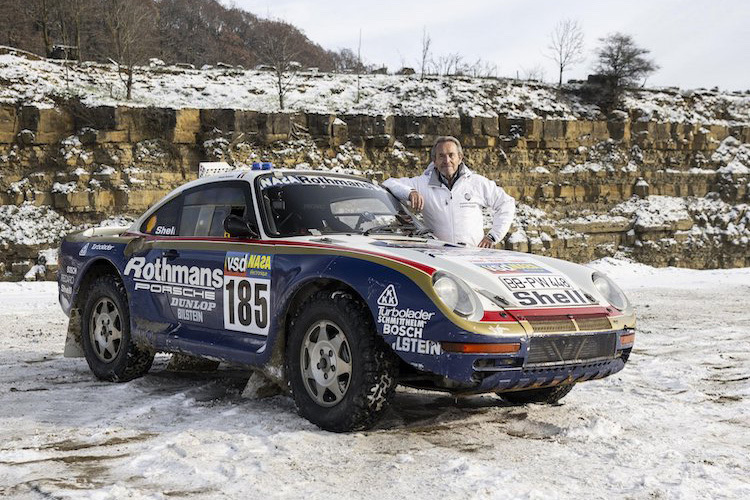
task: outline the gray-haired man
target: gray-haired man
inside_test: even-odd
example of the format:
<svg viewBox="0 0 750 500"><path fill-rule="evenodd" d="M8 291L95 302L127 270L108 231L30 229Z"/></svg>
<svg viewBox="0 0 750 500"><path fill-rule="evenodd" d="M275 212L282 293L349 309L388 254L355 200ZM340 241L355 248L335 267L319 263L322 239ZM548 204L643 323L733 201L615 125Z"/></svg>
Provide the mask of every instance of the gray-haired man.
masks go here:
<svg viewBox="0 0 750 500"><path fill-rule="evenodd" d="M444 136L437 139L431 151L431 163L422 175L410 178L391 178L382 183L401 200L408 201L415 210L423 212L425 222L437 238L446 241L488 248L493 246L504 238L512 222L515 212L515 200L492 181L470 170L463 162L463 153L460 142L455 137ZM483 227L482 208L488 208L492 215L493 224L491 230L485 235Z"/></svg>

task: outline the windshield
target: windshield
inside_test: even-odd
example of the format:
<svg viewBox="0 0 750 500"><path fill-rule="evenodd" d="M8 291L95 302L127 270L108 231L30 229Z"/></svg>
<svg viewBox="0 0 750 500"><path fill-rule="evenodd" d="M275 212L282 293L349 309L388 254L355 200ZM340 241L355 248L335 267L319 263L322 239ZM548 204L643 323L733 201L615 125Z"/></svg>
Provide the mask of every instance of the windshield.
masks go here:
<svg viewBox="0 0 750 500"><path fill-rule="evenodd" d="M262 212L265 231L271 236L283 237L340 233L360 233L364 234L393 233L412 235L423 235L428 233L425 227L419 222L387 190L366 181L328 174L275 174L258 177L256 181Z"/></svg>

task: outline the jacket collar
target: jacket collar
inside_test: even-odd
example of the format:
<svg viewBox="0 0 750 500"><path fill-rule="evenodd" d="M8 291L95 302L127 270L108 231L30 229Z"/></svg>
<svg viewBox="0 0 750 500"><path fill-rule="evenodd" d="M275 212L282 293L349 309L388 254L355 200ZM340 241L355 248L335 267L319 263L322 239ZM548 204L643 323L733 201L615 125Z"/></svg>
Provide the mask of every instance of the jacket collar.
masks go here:
<svg viewBox="0 0 750 500"><path fill-rule="evenodd" d="M428 166L424 172L424 174L430 177L428 181L428 186L433 187L439 188L441 186L446 185L440 180L441 175L432 161ZM463 161L459 166L459 177L469 177L473 173ZM458 180L456 178L456 183Z"/></svg>

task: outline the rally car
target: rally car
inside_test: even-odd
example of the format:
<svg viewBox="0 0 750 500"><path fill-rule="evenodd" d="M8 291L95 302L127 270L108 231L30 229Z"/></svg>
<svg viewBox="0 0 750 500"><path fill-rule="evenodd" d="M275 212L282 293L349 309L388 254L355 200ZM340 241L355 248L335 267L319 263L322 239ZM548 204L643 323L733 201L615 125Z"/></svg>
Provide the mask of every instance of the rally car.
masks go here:
<svg viewBox="0 0 750 500"><path fill-rule="evenodd" d="M560 260L509 251L472 248L439 241L392 194L371 180L324 171L258 170L228 172L192 181L170 193L128 228L94 228L68 235L60 246L59 302L70 317L65 356L85 356L92 373L103 380L126 381L147 373L157 351L244 365L259 370L291 392L300 414L325 430L346 431L370 427L386 408L397 384L461 394L496 392L511 403L557 402L579 382L606 377L623 369L634 343L635 314L627 298L607 276L590 268Z"/></svg>

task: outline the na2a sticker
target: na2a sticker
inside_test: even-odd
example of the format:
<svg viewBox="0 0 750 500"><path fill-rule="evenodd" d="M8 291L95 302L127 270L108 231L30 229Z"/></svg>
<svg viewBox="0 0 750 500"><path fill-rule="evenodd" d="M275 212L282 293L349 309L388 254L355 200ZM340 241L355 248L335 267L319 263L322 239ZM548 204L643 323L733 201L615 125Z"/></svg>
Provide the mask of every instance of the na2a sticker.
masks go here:
<svg viewBox="0 0 750 500"><path fill-rule="evenodd" d="M224 308L223 313L225 329L267 336L269 331L271 299L271 268L272 256L237 252L226 252L224 268L223 299Z"/></svg>

